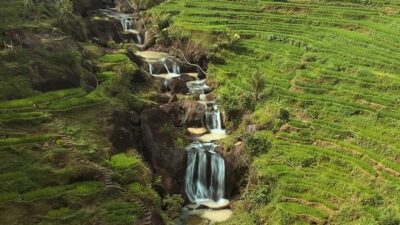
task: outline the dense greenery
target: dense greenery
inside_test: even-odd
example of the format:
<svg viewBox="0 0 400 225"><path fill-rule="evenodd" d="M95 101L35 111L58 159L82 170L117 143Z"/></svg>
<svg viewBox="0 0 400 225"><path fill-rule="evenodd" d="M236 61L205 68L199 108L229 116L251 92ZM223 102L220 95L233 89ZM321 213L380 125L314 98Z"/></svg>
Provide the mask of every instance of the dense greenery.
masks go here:
<svg viewBox="0 0 400 225"><path fill-rule="evenodd" d="M244 191L250 192L244 200L237 204L234 217L224 224L399 224L400 181L399 152L400 144L398 140L400 123L399 78L400 47L398 42L400 18L400 6L398 1L358 1L354 0L340 1L283 1L175 0L159 5L157 11L172 15L172 25L195 33L190 38L210 44L223 42L223 48L212 54L213 65L209 69L213 81L218 85L219 102L224 108L230 123L230 127L239 134L247 129L247 125L256 125L258 129L272 131L273 135L266 138L257 133L246 139L248 151L255 156L249 183ZM236 32L240 37L240 41L230 41ZM266 74L264 79L251 74ZM259 82L265 82L265 87Z"/></svg>
<svg viewBox="0 0 400 225"><path fill-rule="evenodd" d="M148 41L161 49L172 45L187 44L193 54L201 50L207 52L211 63L208 67L209 81L216 89L217 101L224 110L227 128L232 134L220 143L232 146L238 141L244 141L246 154L250 155L249 170L238 200L232 203L235 215L223 224L347 224L400 225L400 96L400 43L400 2L396 0L258 0L130 0L142 10L150 6L157 6L142 13L148 31ZM135 63L128 58L136 49L128 44L118 44L109 40L107 49L88 41L90 37L85 16L86 10L100 8L104 1L88 0L0 0L0 224L86 224L100 221L104 224L132 224L143 219L144 209L134 201L126 201L132 198L164 210L166 221L177 218L184 200L178 195L165 195L163 199L155 190L159 184L137 150L130 148L116 154L112 149L112 143L106 135L113 110L138 111L154 104L156 90ZM189 142L184 132L173 133L173 125L160 127L161 132L172 135L175 147L183 149ZM111 182L126 189L127 193L105 192L104 170L111 172Z"/></svg>
<svg viewBox="0 0 400 225"><path fill-rule="evenodd" d="M87 41L87 32L85 22L78 14L72 14L73 9L79 11L97 1L76 1L60 0L42 1L18 0L12 1L0 0L0 168L0 224L86 224L99 220L106 224L131 224L142 219L144 215L143 208L135 203L126 201L128 197L154 202L154 206L161 209L160 196L151 188L152 178L149 170L142 160L131 148L129 152L112 155L111 144L106 134L109 119L113 110L132 110L148 103L149 92L153 92L152 86L147 84L140 86L135 84L138 74L136 65L130 62L123 49L116 49L116 54L104 54L103 48ZM101 167L112 171L112 181L130 190L131 184L140 183L140 188L125 194L107 195ZM142 90L140 96L131 94L138 90ZM11 37L21 42L10 42ZM9 49L4 43L15 46Z"/></svg>

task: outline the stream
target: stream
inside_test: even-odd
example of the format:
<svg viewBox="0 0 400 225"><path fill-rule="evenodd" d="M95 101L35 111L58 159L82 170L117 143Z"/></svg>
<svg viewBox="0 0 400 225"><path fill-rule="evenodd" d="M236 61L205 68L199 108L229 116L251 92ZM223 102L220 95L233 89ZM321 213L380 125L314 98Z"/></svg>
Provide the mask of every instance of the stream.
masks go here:
<svg viewBox="0 0 400 225"><path fill-rule="evenodd" d="M181 215L175 224L187 224L186 221L191 215L195 215L207 220L211 224L229 219L233 213L229 208L229 200L225 198L225 163L223 158L216 150L217 146L215 142L226 137L226 133L223 127L221 112L218 104L214 101L208 101L205 94L210 92L212 88L208 86L206 78L201 80L197 78L197 71L194 71L191 75L196 77L196 81L190 81L186 83L189 90L189 94L200 95L198 102L204 105L206 109L204 117L205 121L205 127L188 128L189 131L199 129L207 131L206 133L195 138L191 144L186 149L188 156L185 178L185 190L188 200L192 203L183 207ZM113 9L105 9L100 12L105 16L120 20L122 26L124 31L136 34L136 44L139 49L135 54L143 59L148 65L149 74L156 79L162 79L165 86L167 88L171 80L181 76L180 65L173 57L164 52L152 51L143 51L147 35L142 36L144 27L140 22L140 15L120 13Z"/></svg>

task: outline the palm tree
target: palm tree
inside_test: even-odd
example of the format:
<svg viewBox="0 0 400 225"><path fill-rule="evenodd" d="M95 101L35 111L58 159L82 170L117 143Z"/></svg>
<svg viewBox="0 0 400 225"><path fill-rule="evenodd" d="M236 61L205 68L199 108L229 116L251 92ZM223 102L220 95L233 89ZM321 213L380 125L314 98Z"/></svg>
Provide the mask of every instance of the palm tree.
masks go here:
<svg viewBox="0 0 400 225"><path fill-rule="evenodd" d="M267 75L264 73L258 70L252 74L248 81L248 83L250 90L253 94L254 100L255 101L261 100L260 96L262 92L266 89L267 85Z"/></svg>

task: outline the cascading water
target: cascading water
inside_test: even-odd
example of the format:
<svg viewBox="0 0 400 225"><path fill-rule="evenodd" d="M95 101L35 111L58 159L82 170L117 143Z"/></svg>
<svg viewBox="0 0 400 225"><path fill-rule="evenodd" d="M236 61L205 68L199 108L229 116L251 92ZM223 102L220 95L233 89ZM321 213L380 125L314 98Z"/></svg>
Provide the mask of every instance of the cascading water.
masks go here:
<svg viewBox="0 0 400 225"><path fill-rule="evenodd" d="M176 63L174 61L173 66L173 74L180 74L180 66Z"/></svg>
<svg viewBox="0 0 400 225"><path fill-rule="evenodd" d="M137 37L137 41L139 45L142 45L143 43L143 41L141 36L138 32L136 35Z"/></svg>
<svg viewBox="0 0 400 225"><path fill-rule="evenodd" d="M153 75L154 67L151 63L147 63L149 64L149 72L152 76Z"/></svg>
<svg viewBox="0 0 400 225"><path fill-rule="evenodd" d="M204 78L203 80L199 80L191 81L187 82L186 84L188 88L190 93L196 94L200 94L200 96L205 94L205 92L210 90L211 88L206 84L206 80Z"/></svg>
<svg viewBox="0 0 400 225"><path fill-rule="evenodd" d="M215 151L216 145L212 143L207 143L195 142L187 147L188 155L188 160L185 179L185 187L186 193L190 201L200 205L202 202L213 201L217 202L223 199L224 195L225 169L224 159Z"/></svg>
<svg viewBox="0 0 400 225"><path fill-rule="evenodd" d="M218 132L218 133L223 131L222 128L221 115L220 110L219 110L217 105L215 104L210 105L212 106L208 106L205 115L206 113L206 121L207 127L210 131L211 132Z"/></svg>
<svg viewBox="0 0 400 225"><path fill-rule="evenodd" d="M167 65L165 61L163 64L166 69L168 74L171 74Z"/></svg>

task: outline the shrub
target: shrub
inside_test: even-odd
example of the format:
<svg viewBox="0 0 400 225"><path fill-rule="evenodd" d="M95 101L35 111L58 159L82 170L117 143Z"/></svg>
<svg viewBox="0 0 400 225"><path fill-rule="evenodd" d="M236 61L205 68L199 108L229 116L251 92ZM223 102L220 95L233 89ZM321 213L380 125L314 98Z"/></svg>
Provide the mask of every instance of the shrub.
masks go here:
<svg viewBox="0 0 400 225"><path fill-rule="evenodd" d="M267 153L271 148L272 147L272 143L270 139L270 135L266 132L258 132L254 134L247 137L245 141L247 149L249 150L251 155L254 156L258 156L258 155Z"/></svg>
<svg viewBox="0 0 400 225"><path fill-rule="evenodd" d="M240 39L241 38L239 34L234 32L228 28L226 28L226 29L219 37L219 47L227 49L230 49L238 43Z"/></svg>
<svg viewBox="0 0 400 225"><path fill-rule="evenodd" d="M270 185L260 185L252 192L251 193L250 198L252 203L255 204L268 204L271 200L271 195L272 189Z"/></svg>
<svg viewBox="0 0 400 225"><path fill-rule="evenodd" d="M283 122L287 122L290 118L290 114L288 110L286 109L281 108L279 111L279 113L278 118Z"/></svg>
<svg viewBox="0 0 400 225"><path fill-rule="evenodd" d="M223 90L223 91L219 93L219 98L218 100L220 104L226 113L228 118L228 120L234 121L235 120L240 120L243 115L245 112L253 110L254 106L253 104L252 97L249 93L241 91L238 91L237 88L228 87L224 89Z"/></svg>
<svg viewBox="0 0 400 225"><path fill-rule="evenodd" d="M163 207L167 214L169 218L174 219L179 217L182 207L184 200L181 196L181 195L174 194L172 195L167 195L162 201Z"/></svg>

